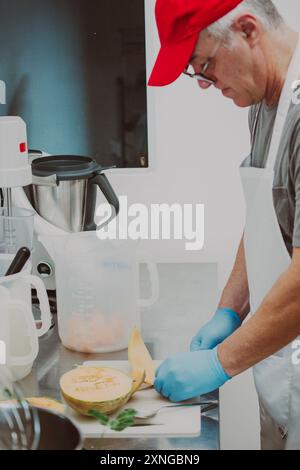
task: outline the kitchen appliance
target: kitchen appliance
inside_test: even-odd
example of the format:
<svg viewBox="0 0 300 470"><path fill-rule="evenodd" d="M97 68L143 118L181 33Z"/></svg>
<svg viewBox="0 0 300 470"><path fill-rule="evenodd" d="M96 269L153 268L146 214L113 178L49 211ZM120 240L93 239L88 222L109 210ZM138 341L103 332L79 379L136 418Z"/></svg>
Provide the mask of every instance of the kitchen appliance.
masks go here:
<svg viewBox="0 0 300 470"><path fill-rule="evenodd" d="M31 184L32 178L31 167L29 163L27 148L27 139L26 126L23 120L19 117L10 116L0 117L0 174L1 204L2 210L1 214L2 220L2 242L6 243L7 251L14 253L18 250L15 246L15 239L16 233L12 218L13 214L12 191L13 188L20 188Z"/></svg>
<svg viewBox="0 0 300 470"><path fill-rule="evenodd" d="M14 190L23 192L23 188L32 183L32 173L28 155L26 124L20 117L14 116L5 116L0 118L0 183L1 205L0 219L1 231L0 235L1 253L1 283L9 284L12 280L12 276L3 277L5 274L13 257L21 246L27 246L30 250L33 246L33 233L34 213L30 207L25 208L23 204L19 207L14 200ZM24 282L12 282L9 289L13 299L24 301L25 300L31 309L31 286L33 279L26 272L26 278L27 284ZM45 333L50 327L50 315L49 306L45 289L43 283L38 284L39 278L35 284L39 292L38 296L41 304L43 319L43 325L39 333ZM16 274L12 281L15 281L19 275ZM9 258L8 254L14 255ZM31 266L28 262L27 267ZM13 295L11 289L14 289Z"/></svg>
<svg viewBox="0 0 300 470"><path fill-rule="evenodd" d="M9 116L0 117L0 187L3 191L4 201L7 202L6 206L9 210L11 207L11 189L17 187L23 187L32 183L32 178L31 167L28 159L26 126L23 120L19 117Z"/></svg>
<svg viewBox="0 0 300 470"><path fill-rule="evenodd" d="M119 213L119 202L113 190L106 177L103 173L104 169L94 160L88 157L76 156L52 156L43 158L36 159L32 162L33 184L32 190L33 194L33 204L35 209L39 215L49 222L67 232L78 232L88 230L95 230L94 216L96 201L96 188L99 187L112 209L111 218L105 223L107 223Z"/></svg>
<svg viewBox="0 0 300 470"><path fill-rule="evenodd" d="M137 241L127 240L99 240L95 232L82 232L63 236L39 236L39 240L45 247L54 261L56 269L57 290L58 328L60 338L63 344L70 349L87 353L111 352L127 348L130 336L134 327L140 328L140 306L147 307L155 303L158 298L159 290L158 274L156 264L152 262L148 254L139 251ZM139 262L145 262L150 276L151 288L151 297L144 299L140 299L139 290Z"/></svg>
<svg viewBox="0 0 300 470"><path fill-rule="evenodd" d="M111 209L111 216L103 225L107 224L119 213L119 201L104 172L110 167L103 167L90 157L67 155L51 156L34 151L29 153L32 162L33 184L25 188L16 188L13 193L13 202L19 206L35 211L34 232L33 273L42 279L48 291L50 298L54 300L56 287L55 278L55 263L47 251L38 240L39 235L60 235L83 231L92 231L96 229L94 219L97 197L97 187L100 189Z"/></svg>

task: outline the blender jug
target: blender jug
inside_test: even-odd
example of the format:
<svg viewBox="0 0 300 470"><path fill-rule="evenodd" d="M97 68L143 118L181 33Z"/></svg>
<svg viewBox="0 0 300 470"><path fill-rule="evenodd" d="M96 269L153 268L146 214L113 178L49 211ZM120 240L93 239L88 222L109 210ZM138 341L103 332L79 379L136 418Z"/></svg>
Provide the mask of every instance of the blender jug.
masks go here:
<svg viewBox="0 0 300 470"><path fill-rule="evenodd" d="M33 184L31 188L31 197L34 207L38 214L50 223L59 228L67 232L93 231L97 228L94 222L94 216L97 194L98 187L106 200L110 204L112 212L110 218L106 224L118 214L119 210L119 201L103 170L113 167L103 167L92 158L81 156L61 155L36 159L32 162Z"/></svg>
<svg viewBox="0 0 300 470"><path fill-rule="evenodd" d="M58 327L61 341L68 349L89 353L111 352L127 348L131 332L134 327L140 327L140 306L149 306L157 300L159 293L157 266L150 260L148 255L137 255L137 243L133 241L99 240L95 232L80 232L82 233L59 236L40 236L39 240L45 247L55 262L57 293ZM139 261L147 263L152 287L152 294L150 299L139 299Z"/></svg>

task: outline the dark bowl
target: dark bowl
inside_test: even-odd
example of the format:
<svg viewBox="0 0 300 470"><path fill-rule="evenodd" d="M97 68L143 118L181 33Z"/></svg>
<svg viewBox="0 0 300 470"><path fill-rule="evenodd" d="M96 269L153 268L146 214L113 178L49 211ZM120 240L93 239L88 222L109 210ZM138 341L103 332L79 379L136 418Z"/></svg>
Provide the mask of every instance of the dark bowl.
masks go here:
<svg viewBox="0 0 300 470"><path fill-rule="evenodd" d="M26 424L28 440L27 444L24 448L39 450L78 450L82 448L82 437L79 430L69 418L59 413L42 408L30 406L29 408L32 419L30 424ZM10 416L13 420L17 412L23 423L25 423L23 408L9 406L5 408L5 413L0 411L0 431L2 444L7 449L18 448L18 446L13 447L13 442L7 422ZM38 434L39 438L37 439Z"/></svg>
<svg viewBox="0 0 300 470"><path fill-rule="evenodd" d="M78 450L82 448L82 437L80 431L70 419L64 415L40 408L37 408L40 425L40 438L37 450Z"/></svg>

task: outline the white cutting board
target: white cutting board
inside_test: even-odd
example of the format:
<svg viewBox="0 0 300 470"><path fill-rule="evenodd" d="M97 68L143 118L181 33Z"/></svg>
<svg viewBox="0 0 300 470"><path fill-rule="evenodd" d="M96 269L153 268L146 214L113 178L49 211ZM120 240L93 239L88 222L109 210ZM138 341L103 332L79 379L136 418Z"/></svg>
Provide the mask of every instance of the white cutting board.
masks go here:
<svg viewBox="0 0 300 470"><path fill-rule="evenodd" d="M102 437L109 438L116 437L121 438L149 436L180 437L196 437L200 435L201 429L201 407L195 406L193 407L184 407L172 408L160 411L155 418L148 419L145 423L153 423L153 425L133 427L127 428L120 432L113 431L108 427L104 427L95 419L79 415L69 407L67 414L75 423L79 428L84 438L98 438ZM165 399L152 388L137 392L130 401L122 408L130 408L146 410L153 410L163 405L170 404L169 400ZM130 367L128 361L88 361L82 365L110 367L117 369L130 375ZM156 368L160 365L162 361L154 361Z"/></svg>

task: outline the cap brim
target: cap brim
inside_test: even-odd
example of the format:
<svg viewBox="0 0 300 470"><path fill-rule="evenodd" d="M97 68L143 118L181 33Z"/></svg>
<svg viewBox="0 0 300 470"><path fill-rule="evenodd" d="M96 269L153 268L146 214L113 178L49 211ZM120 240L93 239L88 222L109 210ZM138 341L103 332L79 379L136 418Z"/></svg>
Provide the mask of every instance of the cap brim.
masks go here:
<svg viewBox="0 0 300 470"><path fill-rule="evenodd" d="M178 43L161 47L160 51L148 82L148 86L165 86L171 84L179 77L186 67L191 57L196 45L199 35L198 33Z"/></svg>

